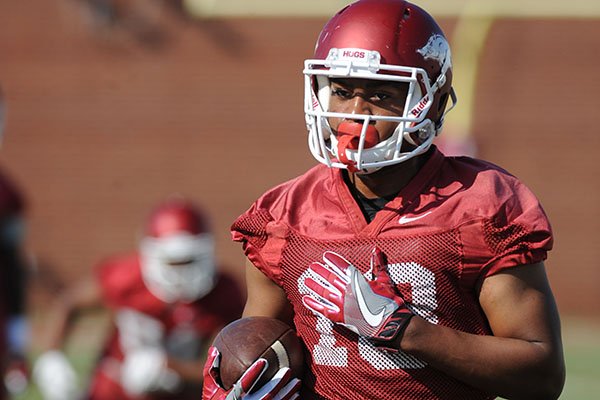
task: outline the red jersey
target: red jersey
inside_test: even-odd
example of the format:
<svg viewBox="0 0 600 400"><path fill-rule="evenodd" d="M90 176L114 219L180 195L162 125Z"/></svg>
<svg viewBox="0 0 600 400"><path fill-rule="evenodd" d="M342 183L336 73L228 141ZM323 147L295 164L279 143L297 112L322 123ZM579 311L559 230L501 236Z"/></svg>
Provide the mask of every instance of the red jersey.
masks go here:
<svg viewBox="0 0 600 400"><path fill-rule="evenodd" d="M161 346L171 355L177 358L190 360L197 359L205 354L207 346L216 334L225 325L241 316L243 301L239 287L232 278L219 274L216 286L205 296L191 303L167 303L154 296L144 284L138 253L130 255L112 258L100 264L97 270L98 277L106 307L113 312L116 328L108 340L98 366L92 389L91 399L129 399L118 385L120 365L126 351L141 346ZM188 398L178 394L144 398L179 399ZM198 397L197 390L193 398Z"/></svg>
<svg viewBox="0 0 600 400"><path fill-rule="evenodd" d="M547 217L535 196L516 178L498 167L486 162L465 157L446 157L434 148L429 159L413 180L368 223L343 180L342 171L318 165L299 177L274 188L259 198L232 226L233 239L242 242L246 255L264 274L283 288L294 309L295 326L306 347L308 371L303 379L302 399L377 399L386 400L431 399L491 399L495 397L471 387L440 372L418 359L402 352L396 353L378 349L364 338L313 313L304 306L301 299L308 291L303 282L309 263L320 260L327 249L339 253L364 273L368 272L371 252L376 245L385 253L391 278L413 312L431 322L474 334L491 335L486 318L478 304L476 284L488 276L511 267L542 261L552 246L552 233Z"/></svg>

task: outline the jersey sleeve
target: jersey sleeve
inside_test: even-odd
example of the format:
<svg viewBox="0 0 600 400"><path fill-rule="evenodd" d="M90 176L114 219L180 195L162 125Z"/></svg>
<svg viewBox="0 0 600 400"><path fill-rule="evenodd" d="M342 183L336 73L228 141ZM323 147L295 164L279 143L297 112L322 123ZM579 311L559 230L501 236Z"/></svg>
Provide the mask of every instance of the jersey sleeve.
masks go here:
<svg viewBox="0 0 600 400"><path fill-rule="evenodd" d="M94 269L95 275L100 287L101 292L104 304L109 308L113 309L118 308L124 304L129 296L129 292L132 287L132 283L135 279L135 271L130 264L134 262L134 257L128 257L124 258L118 257L108 257L97 264Z"/></svg>
<svg viewBox="0 0 600 400"><path fill-rule="evenodd" d="M476 275L478 280L515 266L531 264L546 260L548 251L553 247L553 236L551 226L547 216L538 200L526 186L515 180L507 190L508 196L498 196L501 200L493 214L481 219L467 223L460 229L464 244L465 266L465 273Z"/></svg>
<svg viewBox="0 0 600 400"><path fill-rule="evenodd" d="M106 306L112 308L117 304L117 300L120 296L115 292L117 292L114 288L112 269L113 264L108 260L103 260L96 264L93 270L96 279L99 285L102 298Z"/></svg>
<svg viewBox="0 0 600 400"><path fill-rule="evenodd" d="M240 216L233 224L231 228L232 238L235 241L241 242L246 256L253 264L257 268L277 284L282 285L282 276L280 264L282 250L285 244L286 230L284 224L276 222L271 214L267 209L260 207L258 202L255 202L249 210Z"/></svg>

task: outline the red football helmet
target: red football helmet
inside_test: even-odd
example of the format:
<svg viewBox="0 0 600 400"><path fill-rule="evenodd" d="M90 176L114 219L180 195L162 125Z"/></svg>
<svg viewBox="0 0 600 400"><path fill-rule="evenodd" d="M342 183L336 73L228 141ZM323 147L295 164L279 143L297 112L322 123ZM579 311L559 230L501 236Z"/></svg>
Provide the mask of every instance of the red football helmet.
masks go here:
<svg viewBox="0 0 600 400"><path fill-rule="evenodd" d="M146 224L145 235L140 244L141 267L144 280L150 291L159 298L167 302L182 301L193 301L205 295L215 286L215 267L214 240L209 228L207 215L200 209L187 201L179 199L165 201L152 211Z"/></svg>
<svg viewBox="0 0 600 400"><path fill-rule="evenodd" d="M355 169L367 173L383 167L404 161L427 150L442 126L448 98L452 97L453 105L457 101L451 86L452 71L450 48L442 30L429 14L415 5L403 0L360 0L344 8L331 18L320 33L316 46L314 59L305 60L305 112L311 152L317 160L331 167ZM409 85L403 115L397 117L336 113L328 111L330 92L330 78L358 78L402 82ZM332 117L364 121L357 150L346 149L344 154L338 154L337 138L327 122ZM365 141L368 124L378 120L393 121L399 123L391 137L370 147L369 140ZM404 139L413 146L410 150L402 147Z"/></svg>

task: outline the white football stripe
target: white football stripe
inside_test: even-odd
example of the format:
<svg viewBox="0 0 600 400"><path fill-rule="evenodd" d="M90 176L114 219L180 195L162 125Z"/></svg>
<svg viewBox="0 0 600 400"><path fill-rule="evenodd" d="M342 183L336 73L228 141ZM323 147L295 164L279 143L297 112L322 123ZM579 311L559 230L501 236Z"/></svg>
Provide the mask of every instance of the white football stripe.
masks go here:
<svg viewBox="0 0 600 400"><path fill-rule="evenodd" d="M279 341L275 341L271 346L271 348L275 353L277 357L279 364L279 368L285 368L285 367L289 368L290 366L289 358L286 350L282 343Z"/></svg>

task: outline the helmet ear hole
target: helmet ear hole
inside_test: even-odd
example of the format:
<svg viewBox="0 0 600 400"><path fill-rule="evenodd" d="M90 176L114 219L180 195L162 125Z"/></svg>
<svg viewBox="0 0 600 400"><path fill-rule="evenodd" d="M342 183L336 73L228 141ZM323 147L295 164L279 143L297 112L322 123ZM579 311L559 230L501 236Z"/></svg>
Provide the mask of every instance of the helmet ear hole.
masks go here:
<svg viewBox="0 0 600 400"><path fill-rule="evenodd" d="M448 92L441 95L441 96L437 106L437 113L436 113L434 122L438 128L441 127L442 122L444 114L448 102L449 96Z"/></svg>
<svg viewBox="0 0 600 400"><path fill-rule="evenodd" d="M438 111L437 109L438 114L443 113L443 112L446 108L447 103L448 101L449 95L448 93L444 93L440 98L438 105Z"/></svg>

